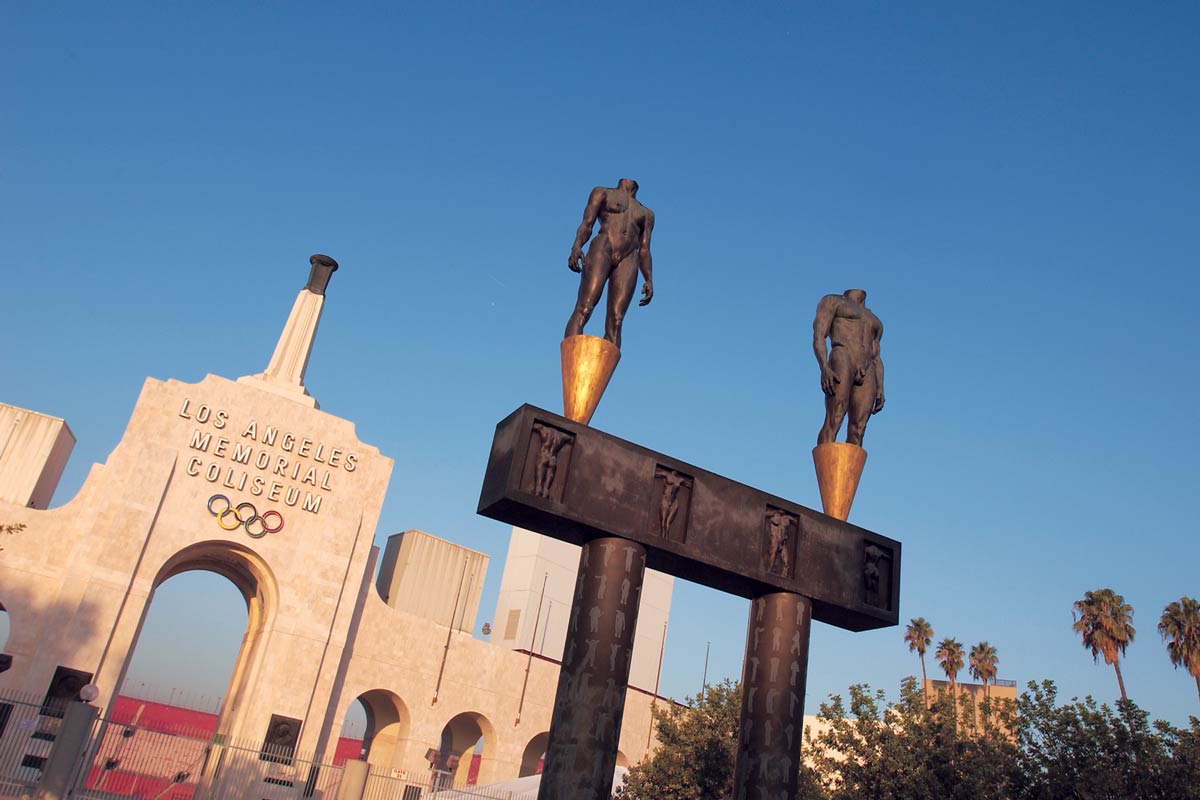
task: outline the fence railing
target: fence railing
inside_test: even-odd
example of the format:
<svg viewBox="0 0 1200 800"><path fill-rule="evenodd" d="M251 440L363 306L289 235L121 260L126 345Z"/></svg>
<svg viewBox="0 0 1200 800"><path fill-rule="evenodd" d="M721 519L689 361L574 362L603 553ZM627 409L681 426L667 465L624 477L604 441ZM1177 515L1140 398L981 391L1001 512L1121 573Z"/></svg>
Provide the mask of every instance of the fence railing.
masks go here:
<svg viewBox="0 0 1200 800"><path fill-rule="evenodd" d="M291 800L334 800L344 771L329 758L316 761L311 754L282 749L265 749L255 742L227 740L200 729L152 730L127 721L98 719L80 762L70 797L91 800ZM44 707L37 696L0 692L0 796L21 796L35 790L62 723L61 710ZM466 772L453 773L432 770L425 762L408 771L370 767L363 800L514 800L514 792L462 785Z"/></svg>
<svg viewBox="0 0 1200 800"><path fill-rule="evenodd" d="M251 743L226 741L202 732L158 732L119 722L101 721L72 797L111 800L130 797L140 800L219 800L242 798L257 800L293 800L334 798L343 769L330 763L318 763L309 755L279 748L265 750Z"/></svg>
<svg viewBox="0 0 1200 800"><path fill-rule="evenodd" d="M41 776L41 769L51 750L60 721L56 716L44 716L40 696L6 692L0 695L0 795L7 794L17 796L34 788Z"/></svg>
<svg viewBox="0 0 1200 800"><path fill-rule="evenodd" d="M430 770L426 767L412 770L385 770L371 766L362 800L514 800L515 794L510 791L460 784L456 788L453 773Z"/></svg>

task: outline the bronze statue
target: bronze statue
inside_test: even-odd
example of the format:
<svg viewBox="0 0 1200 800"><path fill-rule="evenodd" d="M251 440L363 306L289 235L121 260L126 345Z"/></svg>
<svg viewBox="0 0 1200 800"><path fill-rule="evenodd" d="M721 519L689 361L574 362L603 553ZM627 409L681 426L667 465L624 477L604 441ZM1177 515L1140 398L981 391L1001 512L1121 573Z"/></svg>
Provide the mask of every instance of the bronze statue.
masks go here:
<svg viewBox="0 0 1200 800"><path fill-rule="evenodd" d="M767 520L769 529L769 540L768 549L770 553L768 567L768 572L790 578L790 557L789 552L790 528L794 522L794 518L779 509L773 509L768 512Z"/></svg>
<svg viewBox="0 0 1200 800"><path fill-rule="evenodd" d="M846 443L861 446L869 416L881 411L884 405L883 364L880 355L880 342L883 330L882 322L865 306L866 292L860 289L850 289L839 295L827 295L819 302L814 320L813 348L821 371L821 385L826 397L826 417L817 439L818 445L834 441L844 418L848 415ZM826 350L826 337L830 342L828 356Z"/></svg>
<svg viewBox="0 0 1200 800"><path fill-rule="evenodd" d="M552 427L538 423L532 427L539 439L538 459L536 469L534 493L540 497L550 498L557 470L559 453L571 439L569 435Z"/></svg>
<svg viewBox="0 0 1200 800"><path fill-rule="evenodd" d="M679 509L679 490L688 484L688 478L680 473L660 467L656 471L656 476L663 478L663 493L660 499L659 514L659 531L661 536L668 536Z"/></svg>
<svg viewBox="0 0 1200 800"><path fill-rule="evenodd" d="M636 200L638 185L633 179L621 178L616 188L596 187L591 192L569 256L568 265L573 272L582 272L577 302L566 326L565 337L581 334L607 282L608 288L604 338L620 348L622 322L633 296L638 271L644 276L641 307L651 302L653 292L650 241L654 223L654 213ZM600 222L599 232L584 257L582 247L588 241L597 218Z"/></svg>

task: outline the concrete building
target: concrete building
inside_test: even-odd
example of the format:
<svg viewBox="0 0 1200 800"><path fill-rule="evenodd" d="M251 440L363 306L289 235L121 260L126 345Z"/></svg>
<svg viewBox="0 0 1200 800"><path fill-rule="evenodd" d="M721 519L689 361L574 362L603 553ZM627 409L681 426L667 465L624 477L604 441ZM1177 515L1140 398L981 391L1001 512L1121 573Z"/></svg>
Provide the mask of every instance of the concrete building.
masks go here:
<svg viewBox="0 0 1200 800"><path fill-rule="evenodd" d="M580 555L578 546L515 527L511 534L494 615L493 641L504 646L535 653L556 660L561 660ZM641 594L629 681L630 685L652 692L656 691L673 587L673 577L647 569Z"/></svg>
<svg viewBox="0 0 1200 800"><path fill-rule="evenodd" d="M41 509L47 508L75 444L75 438L64 420L8 405L0 405L0 501Z"/></svg>
<svg viewBox="0 0 1200 800"><path fill-rule="evenodd" d="M9 613L8 670L0 673L0 691L71 697L86 683L99 688L95 704L107 711L121 685L157 588L173 576L188 570L209 570L230 579L247 601L247 627L216 727L220 739L269 742L331 758L347 709L360 700L368 712L368 760L383 774L424 769L427 750L458 756L481 747L479 783L530 773L544 750L559 671L550 643L560 646L567 605L556 585L536 659L519 652L532 642L531 582L522 590L518 571L534 577L552 559L573 572L569 555L545 550L506 569L506 609L516 610L513 635L491 644L472 637L487 557L412 530L391 538L383 554L372 544L393 461L356 437L353 422L322 412L302 382L325 297L305 288L298 296L267 371L234 381L210 374L196 384L146 379L122 439L105 463L93 466L78 494L60 507L46 509L73 439L64 422L10 407L0 408L0 522L26 525L0 555L0 607ZM636 763L650 748L651 693L630 689L621 734L619 763ZM639 682L650 685L670 596L669 582L642 613L646 639L634 665Z"/></svg>

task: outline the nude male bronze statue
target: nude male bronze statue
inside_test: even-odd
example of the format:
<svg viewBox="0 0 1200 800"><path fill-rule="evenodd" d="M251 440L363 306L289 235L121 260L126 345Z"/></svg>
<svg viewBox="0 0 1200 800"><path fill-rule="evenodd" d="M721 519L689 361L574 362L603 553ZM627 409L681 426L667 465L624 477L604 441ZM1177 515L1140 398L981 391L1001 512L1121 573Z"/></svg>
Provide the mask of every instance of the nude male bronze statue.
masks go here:
<svg viewBox="0 0 1200 800"><path fill-rule="evenodd" d="M669 535L671 527L677 515L679 508L679 491L687 484L688 478L681 474L672 470L659 468L655 474L664 480L663 494L660 499L659 518L659 534L665 537Z"/></svg>
<svg viewBox="0 0 1200 800"><path fill-rule="evenodd" d="M882 322L865 306L866 292L860 289L848 289L841 295L827 295L819 302L813 324L813 348L820 368L822 389L825 394L826 416L817 438L818 445L834 441L844 419L848 416L846 443L861 446L869 416L881 411L884 405L883 364L880 355L880 342L883 331ZM827 354L825 341L827 337L831 343Z"/></svg>
<svg viewBox="0 0 1200 800"><path fill-rule="evenodd" d="M538 459L536 464L534 494L543 497L550 497L557 469L559 453L570 440L569 436L554 428L536 423L533 428L539 439Z"/></svg>
<svg viewBox="0 0 1200 800"><path fill-rule="evenodd" d="M790 538L790 528L794 521L791 516L775 508L768 514L769 538L768 549L770 553L768 567L768 572L790 577L790 558L788 545Z"/></svg>
<svg viewBox="0 0 1200 800"><path fill-rule="evenodd" d="M638 272L644 277L640 306L648 305L653 296L652 269L650 242L655 214L636 200L638 185L633 179L621 178L615 188L595 187L590 195L568 259L569 269L582 273L576 306L566 325L565 336L580 335L607 283L608 287L604 338L620 348L622 322L633 296ZM598 218L601 227L584 256L582 248L591 236L593 227Z"/></svg>

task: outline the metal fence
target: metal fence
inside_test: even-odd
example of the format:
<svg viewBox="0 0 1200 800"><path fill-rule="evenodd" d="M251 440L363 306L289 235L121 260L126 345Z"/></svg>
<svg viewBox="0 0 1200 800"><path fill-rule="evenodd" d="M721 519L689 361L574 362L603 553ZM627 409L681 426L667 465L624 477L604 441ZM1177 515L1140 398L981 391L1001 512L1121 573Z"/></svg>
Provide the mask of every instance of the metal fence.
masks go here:
<svg viewBox="0 0 1200 800"><path fill-rule="evenodd" d="M451 773L432 771L427 768L420 768L410 771L397 770L389 771L372 766L363 795L364 800L513 800L516 796L513 792L469 785L454 787Z"/></svg>
<svg viewBox="0 0 1200 800"><path fill-rule="evenodd" d="M60 721L57 716L44 714L39 696L6 692L0 695L0 795L18 796L34 788L41 776L41 769L51 750Z"/></svg>
<svg viewBox="0 0 1200 800"><path fill-rule="evenodd" d="M363 800L514 800L518 795L511 791L465 784L466 771L444 771L431 769L426 761L407 769L387 769L373 764L370 768L363 795Z"/></svg>
<svg viewBox="0 0 1200 800"><path fill-rule="evenodd" d="M95 723L90 742L80 762L70 798L96 800L334 800L344 767L315 759L309 753L265 749L255 742L226 740L203 730L176 729L169 732L151 730L132 723L100 719ZM37 786L61 724L62 709L43 706L38 696L0 692L0 797L30 795ZM363 800L515 800L514 792L463 785L454 786L452 773L430 770L426 763L409 771L371 767Z"/></svg>
<svg viewBox="0 0 1200 800"><path fill-rule="evenodd" d="M292 800L334 798L343 768L314 761L310 755L281 749L266 750L251 743L225 741L201 731L167 733L142 729L130 724L101 721L71 797L110 800L133 797L142 800L209 800L240 798L259 800Z"/></svg>

